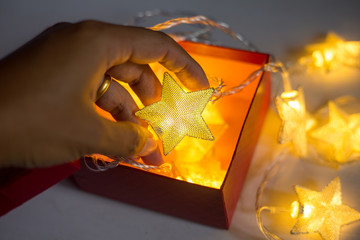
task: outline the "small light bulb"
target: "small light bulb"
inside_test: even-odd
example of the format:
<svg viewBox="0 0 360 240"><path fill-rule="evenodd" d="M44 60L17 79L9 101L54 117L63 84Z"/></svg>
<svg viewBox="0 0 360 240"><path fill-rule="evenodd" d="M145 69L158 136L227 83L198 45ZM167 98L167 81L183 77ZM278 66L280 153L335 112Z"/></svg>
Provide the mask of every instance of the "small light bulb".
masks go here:
<svg viewBox="0 0 360 240"><path fill-rule="evenodd" d="M288 104L289 106L298 111L300 111L300 103L297 101L289 101Z"/></svg>
<svg viewBox="0 0 360 240"><path fill-rule="evenodd" d="M313 206L309 204L305 204L303 207L303 216L304 218L308 218L310 217L314 207Z"/></svg>
<svg viewBox="0 0 360 240"><path fill-rule="evenodd" d="M297 218L299 214L299 202L297 201L293 201L291 204L291 214L290 214L292 218Z"/></svg>
<svg viewBox="0 0 360 240"><path fill-rule="evenodd" d="M314 59L314 64L316 67L320 67L324 66L324 60L323 56L320 51L315 51L312 53L313 61Z"/></svg>
<svg viewBox="0 0 360 240"><path fill-rule="evenodd" d="M327 63L331 62L334 58L335 55L333 51L331 50L325 50L324 53L324 58Z"/></svg>

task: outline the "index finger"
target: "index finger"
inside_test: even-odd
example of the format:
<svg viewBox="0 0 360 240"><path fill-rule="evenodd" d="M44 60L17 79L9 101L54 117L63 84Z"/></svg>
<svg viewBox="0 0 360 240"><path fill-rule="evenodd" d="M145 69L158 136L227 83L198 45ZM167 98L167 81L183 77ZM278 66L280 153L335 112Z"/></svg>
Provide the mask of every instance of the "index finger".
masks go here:
<svg viewBox="0 0 360 240"><path fill-rule="evenodd" d="M114 25L112 25L111 30L110 52L112 53L109 60L109 68L123 63L129 61L138 64L146 64L155 62L159 62L170 71L174 72L183 84L188 88L192 90L197 90L207 88L209 87L209 83L203 70L199 64L178 44L170 37L164 33L143 28Z"/></svg>

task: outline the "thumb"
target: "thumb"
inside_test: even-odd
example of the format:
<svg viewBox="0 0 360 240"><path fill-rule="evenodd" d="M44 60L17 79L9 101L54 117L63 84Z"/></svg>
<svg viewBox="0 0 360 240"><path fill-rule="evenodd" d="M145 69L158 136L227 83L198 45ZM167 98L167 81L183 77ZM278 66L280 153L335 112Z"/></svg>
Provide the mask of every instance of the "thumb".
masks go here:
<svg viewBox="0 0 360 240"><path fill-rule="evenodd" d="M99 124L92 128L93 135L92 140L89 144L86 152L89 154L96 153L107 155L113 155L125 157L138 156L145 156L149 154L154 151L157 147L157 142L152 138L152 134L147 130L143 127L137 124L127 121L113 122L109 120L99 117Z"/></svg>

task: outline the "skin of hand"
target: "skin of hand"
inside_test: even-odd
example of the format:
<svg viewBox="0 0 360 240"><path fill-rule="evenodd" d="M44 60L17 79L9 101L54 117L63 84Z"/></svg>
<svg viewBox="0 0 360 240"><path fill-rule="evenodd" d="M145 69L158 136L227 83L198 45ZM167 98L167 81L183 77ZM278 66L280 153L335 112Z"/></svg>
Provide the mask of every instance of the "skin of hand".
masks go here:
<svg viewBox="0 0 360 240"><path fill-rule="evenodd" d="M172 39L163 33L141 28L116 25L93 21L85 21L74 24L63 23L53 26L22 47L0 61L0 130L1 134L0 145L0 167L10 166L25 167L44 167L69 162L88 154L97 153L129 157L142 155L145 162L156 165L161 163L160 154L156 143L139 119L133 115L137 108L128 92L119 84L113 81L105 94L97 101L97 105L110 113L118 122L112 122L99 116L94 109L94 103L97 91L106 73L118 80L128 83L146 106L160 99L161 86L148 64L157 61L174 73L187 88L195 90L209 87L207 79L201 67Z"/></svg>

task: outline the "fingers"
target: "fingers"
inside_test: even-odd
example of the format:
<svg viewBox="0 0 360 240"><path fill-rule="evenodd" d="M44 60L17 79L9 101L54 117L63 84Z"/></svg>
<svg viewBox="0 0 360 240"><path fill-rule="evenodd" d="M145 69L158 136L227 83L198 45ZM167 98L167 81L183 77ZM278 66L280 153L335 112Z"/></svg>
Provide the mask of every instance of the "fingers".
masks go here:
<svg viewBox="0 0 360 240"><path fill-rule="evenodd" d="M102 109L109 112L113 116L116 121L129 121L137 124L141 124L143 127L147 127L147 124L143 121L141 121L137 118L136 118L134 113L139 109L130 95L120 84L115 81L112 81L108 89L100 99L95 103ZM143 160L146 164L157 165L161 165L163 162L160 151L156 146L154 148L152 144L156 143L155 141L151 141L146 144L151 144L149 146L145 145L144 151L139 152L137 156L141 156Z"/></svg>
<svg viewBox="0 0 360 240"><path fill-rule="evenodd" d="M199 64L179 45L171 38L162 32L158 32L147 29L134 27L128 27L113 25L110 32L111 40L109 46L109 52L112 53L109 60L110 65L109 68L126 62L130 62L142 65L154 62L159 62L169 70L175 73L186 87L192 90L196 90L210 87L205 74Z"/></svg>
<svg viewBox="0 0 360 240"><path fill-rule="evenodd" d="M161 92L161 85L156 76L151 69L147 64L143 65L135 64L131 62L126 63L122 64L109 69L107 73L116 79L129 84L131 88L136 94L144 105L148 105L160 100Z"/></svg>
<svg viewBox="0 0 360 240"><path fill-rule="evenodd" d="M108 112L113 116L116 121L129 121L145 126L147 126L136 118L134 113L139 109L129 93L127 92L125 88L115 81L112 81L109 87L105 93L96 103L99 107Z"/></svg>
<svg viewBox="0 0 360 240"><path fill-rule="evenodd" d="M100 153L107 155L114 155L128 157L146 155L151 153L157 148L157 144L150 133L144 128L137 124L126 121L118 122L114 122L104 119L99 116L96 116L96 124L92 123L92 137L83 142L87 143L84 154Z"/></svg>
<svg viewBox="0 0 360 240"><path fill-rule="evenodd" d="M144 163L146 164L159 166L164 163L159 147L157 147L157 148L148 154L143 154L143 156L141 157Z"/></svg>

